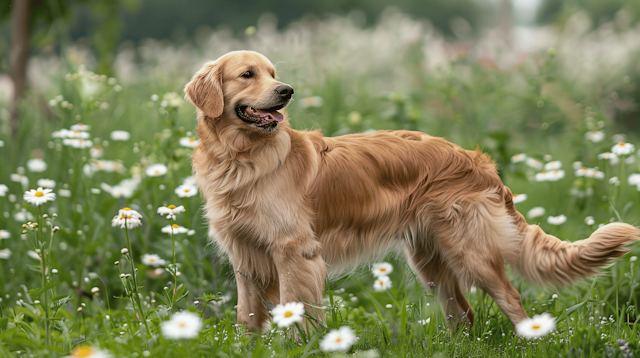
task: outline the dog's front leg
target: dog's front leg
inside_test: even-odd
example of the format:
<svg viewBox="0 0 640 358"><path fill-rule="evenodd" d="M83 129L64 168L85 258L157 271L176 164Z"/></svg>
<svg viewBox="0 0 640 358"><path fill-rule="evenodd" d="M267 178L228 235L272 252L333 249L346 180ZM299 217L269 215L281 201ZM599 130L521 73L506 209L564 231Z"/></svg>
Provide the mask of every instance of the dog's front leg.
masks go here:
<svg viewBox="0 0 640 358"><path fill-rule="evenodd" d="M237 319L239 324L244 324L249 330L254 331L257 329L262 329L269 316L268 308L266 307L261 294L247 276L239 270L235 270L235 275L238 294ZM277 284L271 284L267 289L267 299L273 285L277 290Z"/></svg>
<svg viewBox="0 0 640 358"><path fill-rule="evenodd" d="M325 319L324 312L321 307L323 298L326 273L326 266L320 254L321 246L319 242L310 238L282 240L274 249L273 258L277 270L280 290L280 304L291 302L305 302L306 313L322 323Z"/></svg>

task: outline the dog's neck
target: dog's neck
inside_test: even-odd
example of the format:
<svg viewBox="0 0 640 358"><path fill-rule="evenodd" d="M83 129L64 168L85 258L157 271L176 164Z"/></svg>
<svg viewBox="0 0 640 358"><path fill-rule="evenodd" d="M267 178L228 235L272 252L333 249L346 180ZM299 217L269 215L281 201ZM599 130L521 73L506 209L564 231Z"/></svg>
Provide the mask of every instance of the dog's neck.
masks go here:
<svg viewBox="0 0 640 358"><path fill-rule="evenodd" d="M291 140L289 134L291 129L286 121L279 124L279 128L270 133L265 134L253 132L242 128L238 128L238 124L233 121L211 118L199 112L197 132L201 141L200 145L214 163L221 164L226 163L230 165L244 165L251 167L257 162L261 163L260 167L274 170L284 162L291 148Z"/></svg>

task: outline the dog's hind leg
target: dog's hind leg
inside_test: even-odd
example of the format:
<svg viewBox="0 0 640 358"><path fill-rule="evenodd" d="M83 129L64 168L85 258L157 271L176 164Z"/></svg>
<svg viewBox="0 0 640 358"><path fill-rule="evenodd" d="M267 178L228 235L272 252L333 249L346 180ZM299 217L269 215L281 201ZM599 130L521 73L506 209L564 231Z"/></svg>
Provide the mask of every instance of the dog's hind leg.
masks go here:
<svg viewBox="0 0 640 358"><path fill-rule="evenodd" d="M438 293L438 297L451 328L455 329L459 328L461 323L466 319L472 325L474 321L474 311L462 293L458 279L442 260L440 255L436 253L431 254L421 243L416 246L407 247L406 254L409 264L414 272L418 275L426 289L435 289Z"/></svg>

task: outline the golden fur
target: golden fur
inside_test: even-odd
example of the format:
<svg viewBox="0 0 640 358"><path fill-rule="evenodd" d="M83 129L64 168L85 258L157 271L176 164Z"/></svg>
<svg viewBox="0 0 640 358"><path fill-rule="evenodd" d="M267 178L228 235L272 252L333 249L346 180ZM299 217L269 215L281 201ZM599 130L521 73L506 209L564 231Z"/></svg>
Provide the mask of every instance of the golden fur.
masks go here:
<svg viewBox="0 0 640 358"><path fill-rule="evenodd" d="M625 245L637 238L639 230L631 225L616 222L598 230L588 239L569 244L546 234L536 225L529 225L514 206L511 191L503 185L489 156L479 151L469 151L447 141L418 132L390 131L325 138L319 131L299 131L291 129L287 119L267 129L239 119L238 107L267 108L288 104L273 93L282 83L275 80L275 68L267 58L255 52L240 51L230 53L204 65L185 87L186 95L198 109L198 134L201 142L193 152L193 169L197 184L204 197L211 238L229 258L233 266L238 288L238 321L252 328L261 327L269 317L266 303L306 302L309 313L322 320L324 316L321 307L326 274L349 270L373 255L381 255L391 250L404 251L411 267L425 284L430 281L437 283L446 314L473 321L473 311L461 291L470 284L477 285L491 296L514 325L527 317L518 294L505 274L505 266L508 262L527 279L541 283L563 283L592 275L611 258L627 253ZM251 78L243 77L249 70Z"/></svg>

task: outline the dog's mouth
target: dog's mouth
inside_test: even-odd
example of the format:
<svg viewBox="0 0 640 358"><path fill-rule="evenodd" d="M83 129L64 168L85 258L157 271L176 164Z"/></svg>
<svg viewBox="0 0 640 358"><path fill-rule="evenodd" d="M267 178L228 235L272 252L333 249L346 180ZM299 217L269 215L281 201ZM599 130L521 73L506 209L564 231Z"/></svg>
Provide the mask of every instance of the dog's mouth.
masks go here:
<svg viewBox="0 0 640 358"><path fill-rule="evenodd" d="M274 129L277 127L278 123L284 120L283 114L278 111L284 107L284 104L264 109L258 109L248 106L236 106L236 112L237 116L246 123L259 127L262 129Z"/></svg>

